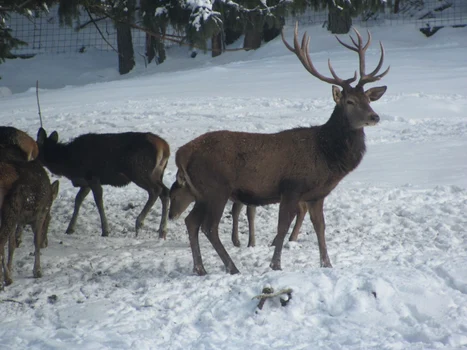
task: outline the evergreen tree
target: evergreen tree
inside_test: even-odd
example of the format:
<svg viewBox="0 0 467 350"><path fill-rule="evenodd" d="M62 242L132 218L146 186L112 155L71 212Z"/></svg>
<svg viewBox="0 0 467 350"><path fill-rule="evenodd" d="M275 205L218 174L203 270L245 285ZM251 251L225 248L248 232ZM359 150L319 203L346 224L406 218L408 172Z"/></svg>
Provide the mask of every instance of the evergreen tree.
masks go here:
<svg viewBox="0 0 467 350"><path fill-rule="evenodd" d="M48 11L49 6L53 4L54 0L34 0L22 2L18 2L17 0L0 0L0 64L7 59L16 58L10 51L22 45L27 45L27 43L15 37L14 34L9 26L10 17L12 13L16 13L28 16L33 16L35 11Z"/></svg>

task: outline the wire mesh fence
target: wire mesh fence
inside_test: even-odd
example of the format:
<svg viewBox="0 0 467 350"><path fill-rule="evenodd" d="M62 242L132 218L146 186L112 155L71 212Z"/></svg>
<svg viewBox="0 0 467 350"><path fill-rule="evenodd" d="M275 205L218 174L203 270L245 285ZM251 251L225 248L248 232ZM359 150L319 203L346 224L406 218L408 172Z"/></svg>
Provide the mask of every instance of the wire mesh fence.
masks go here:
<svg viewBox="0 0 467 350"><path fill-rule="evenodd" d="M102 20L97 23L102 35L98 31L96 27L84 13L77 23L81 25L79 29L60 25L57 8L52 8L49 14L41 14L34 17L26 17L21 15L13 14L10 21L14 36L28 44L15 49L12 53L17 55L26 56L41 53L63 53L84 52L89 49L109 51L117 46L116 30L111 20ZM430 27L438 28L444 26L467 26L467 0L400 0L400 6L395 14L394 2L388 2L386 6L379 11L373 12L368 11L353 19L354 23L365 26L380 25L384 23L392 25L411 24L420 28ZM298 21L300 25L308 25L313 24L326 25L328 16L327 11L315 11L309 10L302 14L286 18L286 24L292 24ZM133 42L136 52L143 53L147 34L139 30L133 29L132 34Z"/></svg>

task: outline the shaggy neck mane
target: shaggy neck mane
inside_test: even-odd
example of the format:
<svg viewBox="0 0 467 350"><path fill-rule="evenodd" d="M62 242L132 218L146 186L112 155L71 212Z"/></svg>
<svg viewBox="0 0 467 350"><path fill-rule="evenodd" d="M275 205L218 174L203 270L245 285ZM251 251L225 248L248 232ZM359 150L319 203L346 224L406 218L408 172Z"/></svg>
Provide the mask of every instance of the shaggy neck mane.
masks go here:
<svg viewBox="0 0 467 350"><path fill-rule="evenodd" d="M325 124L320 127L319 134L319 146L322 152L325 156L329 167L333 170L337 170L341 172L345 175L355 169L361 161L366 150L365 141L365 136L363 128L359 129L352 129L347 119L344 115L344 111L337 104L330 118Z"/></svg>

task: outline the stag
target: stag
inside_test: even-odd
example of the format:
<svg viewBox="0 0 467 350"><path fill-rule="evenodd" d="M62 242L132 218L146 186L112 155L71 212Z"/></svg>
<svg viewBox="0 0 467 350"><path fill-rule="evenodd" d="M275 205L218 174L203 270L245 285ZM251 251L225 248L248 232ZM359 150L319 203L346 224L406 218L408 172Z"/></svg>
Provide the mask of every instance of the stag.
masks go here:
<svg viewBox="0 0 467 350"><path fill-rule="evenodd" d="M360 34L356 29L357 41L351 36L353 46L338 40L343 46L359 54L360 79L354 88L351 84L357 80L357 71L352 78L346 79L339 78L328 60L328 66L332 77L323 76L315 68L309 55L309 38L305 32L300 45L298 38L298 25L296 25L294 35L294 46L289 45L282 34L282 38L286 47L295 54L308 72L319 80L332 84L332 95L336 105L328 121L324 125L291 129L273 134L265 134L225 131L210 132L200 136L181 147L176 154L177 175L175 188L186 187L195 199L195 204L185 220L194 262L194 272L201 276L206 274L199 247L199 229L202 229L225 265L227 272L234 274L239 272L220 240L218 233L219 222L228 198L250 205L261 205L280 202L277 234L274 240L275 247L270 266L273 270L281 270L281 255L284 238L294 217L299 202L305 202L317 236L320 255L320 266L332 267L328 254L325 239L325 223L323 211L324 200L343 178L358 166L366 150L364 127L376 125L380 119L370 106L370 102L378 100L386 91L386 86L374 87L364 91L364 85L381 79L390 69L378 75L384 60L384 48L380 42L381 56L376 68L369 75L365 71L365 52L371 43L371 36L368 31L368 40L365 45Z"/></svg>
<svg viewBox="0 0 467 350"><path fill-rule="evenodd" d="M30 225L34 234L35 256L33 275L37 278L43 276L40 264L40 249L47 247L47 233L50 220L50 209L53 201L57 196L59 184L57 180L51 185L46 171L37 160L27 162L22 160L16 149L3 146L0 149L0 211L1 215L0 238L0 258L2 265L0 269L0 283L3 287L3 279L6 285L12 284L11 271L14 252L18 244L14 233L16 229L16 236L21 236L21 230L26 225ZM9 240L8 261L5 265L5 245Z"/></svg>
<svg viewBox="0 0 467 350"><path fill-rule="evenodd" d="M136 234L143 225L145 218L159 196L162 202L162 215L158 236L165 239L169 198L169 191L163 182L163 176L170 153L170 148L166 141L153 133L145 133L131 132L112 134L84 134L67 143L58 143L58 134L55 130L49 137L44 129L40 127L37 137L37 142L40 150L38 159L54 174L64 176L71 180L73 185L80 188L75 199L74 211L66 232L70 234L74 232L80 208L82 203L91 190L101 219L102 236L108 236L110 231L104 210L102 185L108 185L122 187L132 182L148 192L148 200L136 220L135 228Z"/></svg>
<svg viewBox="0 0 467 350"><path fill-rule="evenodd" d="M26 155L27 160L31 160L37 158L39 152L37 144L29 135L21 130L17 129L13 127L4 126L0 126L0 144L5 145L15 145L21 149Z"/></svg>

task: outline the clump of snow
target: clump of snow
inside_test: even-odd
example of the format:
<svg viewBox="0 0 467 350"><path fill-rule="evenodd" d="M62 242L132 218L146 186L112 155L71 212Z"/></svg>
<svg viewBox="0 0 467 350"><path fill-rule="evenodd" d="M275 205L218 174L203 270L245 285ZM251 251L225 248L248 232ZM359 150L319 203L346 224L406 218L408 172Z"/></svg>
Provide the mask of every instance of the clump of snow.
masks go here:
<svg viewBox="0 0 467 350"><path fill-rule="evenodd" d="M388 85L388 92L372 107L382 116L379 125L366 129L368 151L361 165L340 183L325 201L327 245L334 269L319 268L317 240L308 218L304 223L297 243L287 243L282 255L282 271L270 271L269 264L274 249L270 246L277 228L277 204L256 209L257 247L247 248L247 220L242 214L240 225L242 248L234 248L230 241L231 221L227 208L220 226L221 239L242 274L227 276L222 263L204 235L200 235L202 255L209 274L203 278L192 274L192 258L183 218L170 223L166 242L156 238L161 208L159 201L150 213L138 238L134 235L134 222L146 200L146 192L132 184L124 188L104 188L104 201L112 236L100 238L100 220L91 196L84 202L74 236L64 233L71 216L76 190L67 179L60 179L60 193L53 206L48 248L42 251L43 278L32 279L33 248L31 231L25 231L22 246L16 250L12 285L0 293L0 339L3 347L15 349L271 349L424 349L467 348L467 281L465 272L467 243L467 103L466 28L445 28L429 39L412 27L372 27L375 42L367 52L368 70L375 66L379 58L378 40L382 40L386 49L385 65L392 70L379 84ZM287 128L324 123L333 111L331 87L310 76L278 38L256 51L238 52L214 58L200 54L194 59L187 58L185 48L168 49L169 58L163 65L144 67L143 61L127 76L117 76L115 54L94 52L59 56L37 56L29 60L12 60L2 64L1 83L14 94L1 97L1 124L13 125L35 135L39 126L34 84L39 78L42 114L47 132L57 130L63 142L85 132L151 131L168 140L172 150L164 181L169 187L175 179L174 155L178 147L207 131L223 129L257 132L273 132ZM327 74L327 57L340 76L351 76L357 67L356 55L340 46L326 30L318 26L299 29L311 33L311 56L320 72ZM283 308L277 298L268 300L261 311L257 310L257 300L252 300L267 284L276 289L293 288L292 300ZM294 29L286 27L286 36L290 40Z"/></svg>

